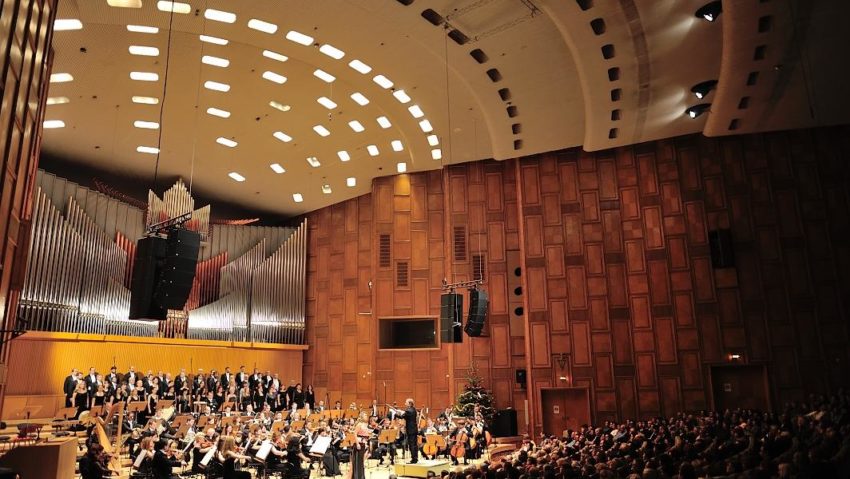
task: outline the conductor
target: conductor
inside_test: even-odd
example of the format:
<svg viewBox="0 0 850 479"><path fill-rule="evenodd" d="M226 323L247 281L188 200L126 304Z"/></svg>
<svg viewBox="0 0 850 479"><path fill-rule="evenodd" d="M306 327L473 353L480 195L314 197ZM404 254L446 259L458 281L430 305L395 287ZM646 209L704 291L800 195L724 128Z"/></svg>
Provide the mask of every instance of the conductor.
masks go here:
<svg viewBox="0 0 850 479"><path fill-rule="evenodd" d="M418 461L418 435L417 412L414 406L414 401L411 397L405 400L406 409L403 412L402 416L405 421L405 431L408 448L411 454L411 460L408 464L416 464Z"/></svg>

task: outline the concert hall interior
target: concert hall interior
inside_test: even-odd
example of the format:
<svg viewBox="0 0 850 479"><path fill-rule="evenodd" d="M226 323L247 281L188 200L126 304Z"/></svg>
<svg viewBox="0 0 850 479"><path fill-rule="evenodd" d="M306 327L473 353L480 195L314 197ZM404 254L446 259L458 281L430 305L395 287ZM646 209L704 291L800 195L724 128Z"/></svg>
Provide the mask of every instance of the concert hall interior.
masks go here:
<svg viewBox="0 0 850 479"><path fill-rule="evenodd" d="M437 476L484 478L737 478L850 477L850 69L841 52L850 44L850 2L792 0L0 0L0 150L3 158L0 228L0 478L265 478Z"/></svg>

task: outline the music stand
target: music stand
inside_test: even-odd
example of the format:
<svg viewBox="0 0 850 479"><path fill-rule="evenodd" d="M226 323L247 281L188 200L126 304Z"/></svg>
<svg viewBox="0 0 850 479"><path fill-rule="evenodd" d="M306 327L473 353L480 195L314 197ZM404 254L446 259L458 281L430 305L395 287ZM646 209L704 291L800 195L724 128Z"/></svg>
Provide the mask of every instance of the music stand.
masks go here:
<svg viewBox="0 0 850 479"><path fill-rule="evenodd" d="M313 413L309 415L308 414L307 420L311 423L316 423L322 420L322 415L318 413Z"/></svg>
<svg viewBox="0 0 850 479"><path fill-rule="evenodd" d="M143 401L134 401L128 403L127 410L128 412L132 412L136 413L138 418L138 413L147 409L147 402Z"/></svg>
<svg viewBox="0 0 850 479"><path fill-rule="evenodd" d="M304 426L305 422L303 421L294 421L290 424L292 432L293 431L300 431Z"/></svg>
<svg viewBox="0 0 850 479"><path fill-rule="evenodd" d="M105 406L101 405L97 405L95 406L91 406L89 410L90 417L99 417L103 414L105 410Z"/></svg>
<svg viewBox="0 0 850 479"><path fill-rule="evenodd" d="M188 423L188 422L192 417L189 415L180 415L175 418L171 425L175 428L179 428Z"/></svg>
<svg viewBox="0 0 850 479"><path fill-rule="evenodd" d="M339 420L341 416L342 411L340 410L334 409L336 410L331 410L329 411L329 415L330 419Z"/></svg>
<svg viewBox="0 0 850 479"><path fill-rule="evenodd" d="M174 404L174 400L166 400L162 399L164 400L159 400L157 403L156 410L159 411L163 410L163 409L172 407Z"/></svg>
<svg viewBox="0 0 850 479"><path fill-rule="evenodd" d="M108 414L105 420L106 424L111 424L111 421L115 415L123 415L124 409L126 405L124 402L117 402L111 406Z"/></svg>
<svg viewBox="0 0 850 479"><path fill-rule="evenodd" d="M25 422L18 426L19 432L19 438L26 438L33 429L29 423L31 415L36 414L42 410L43 406L37 405L26 405L14 413L15 416L20 418L23 417ZM37 442L40 437L41 425L36 425L35 429Z"/></svg>
<svg viewBox="0 0 850 479"><path fill-rule="evenodd" d="M227 417L222 417L219 426L223 428L227 426L228 425L234 425L237 417L231 416Z"/></svg>
<svg viewBox="0 0 850 479"><path fill-rule="evenodd" d="M233 412L235 409L235 402L231 401L227 401L229 402L225 402L219 407L219 411L223 412L229 407Z"/></svg>
<svg viewBox="0 0 850 479"><path fill-rule="evenodd" d="M289 411L282 411L281 414L281 419L286 420L288 419L290 414Z"/></svg>

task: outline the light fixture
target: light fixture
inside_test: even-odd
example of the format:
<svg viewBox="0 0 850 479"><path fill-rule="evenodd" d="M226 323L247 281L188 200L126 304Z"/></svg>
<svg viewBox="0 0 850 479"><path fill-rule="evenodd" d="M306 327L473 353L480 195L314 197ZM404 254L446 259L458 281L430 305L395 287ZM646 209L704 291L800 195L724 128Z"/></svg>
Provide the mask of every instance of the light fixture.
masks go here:
<svg viewBox="0 0 850 479"><path fill-rule="evenodd" d="M230 89L230 85L218 82L208 80L204 83L204 87L210 90L222 92L228 92Z"/></svg>
<svg viewBox="0 0 850 479"><path fill-rule="evenodd" d="M68 97L60 96L58 97L48 97L47 101L46 102L47 105L54 105L65 104L70 102L70 99Z"/></svg>
<svg viewBox="0 0 850 479"><path fill-rule="evenodd" d="M281 62L286 62L289 58L286 56L273 51L268 50L264 50L263 52L263 56L270 59Z"/></svg>
<svg viewBox="0 0 850 479"><path fill-rule="evenodd" d="M228 111L227 111L213 107L209 107L207 110L207 113L213 116L216 116L222 118L229 118L232 114Z"/></svg>
<svg viewBox="0 0 850 479"><path fill-rule="evenodd" d="M302 194L298 193L294 193L293 196L292 194L294 202L299 203L303 202L303 198Z"/></svg>
<svg viewBox="0 0 850 479"><path fill-rule="evenodd" d="M321 165L319 161L316 157L308 157L306 160L310 166L314 167L315 168L319 167Z"/></svg>
<svg viewBox="0 0 850 479"><path fill-rule="evenodd" d="M159 103L159 99L154 97L140 96L132 96L132 102L135 103L140 104L155 105Z"/></svg>
<svg viewBox="0 0 850 479"><path fill-rule="evenodd" d="M385 89L389 89L390 88L394 85L393 82L383 75L378 74L372 80L380 86Z"/></svg>
<svg viewBox="0 0 850 479"><path fill-rule="evenodd" d="M83 25L81 21L77 19L55 19L54 22L54 31L64 31L79 30L83 28Z"/></svg>
<svg viewBox="0 0 850 479"><path fill-rule="evenodd" d="M159 28L155 27L140 25L127 25L126 27L129 32L139 33L152 34L156 34L159 32Z"/></svg>
<svg viewBox="0 0 850 479"><path fill-rule="evenodd" d="M371 144L367 146L367 150L369 154L369 155L374 157L379 155L379 150L376 145Z"/></svg>
<svg viewBox="0 0 850 479"><path fill-rule="evenodd" d="M353 69L358 72L362 74L368 74L372 69L370 66L357 59L353 59L348 65Z"/></svg>
<svg viewBox="0 0 850 479"><path fill-rule="evenodd" d="M129 53L132 55L143 56L147 56L154 57L159 56L159 49L155 47L146 46L131 45L129 48Z"/></svg>
<svg viewBox="0 0 850 479"><path fill-rule="evenodd" d="M711 104L709 103L702 103L690 107L685 110L685 114L692 119L694 119L701 115L710 108Z"/></svg>
<svg viewBox="0 0 850 479"><path fill-rule="evenodd" d="M227 59L213 56L209 55L203 55L202 58L202 63L213 66L224 68L228 67L231 62Z"/></svg>
<svg viewBox="0 0 850 479"><path fill-rule="evenodd" d="M248 23L248 27L255 30L265 33L270 34L274 34L278 30L278 26L272 23L257 19L250 19Z"/></svg>
<svg viewBox="0 0 850 479"><path fill-rule="evenodd" d="M287 112L291 109L290 105L284 104L273 100L269 102L269 106L283 112Z"/></svg>
<svg viewBox="0 0 850 479"><path fill-rule="evenodd" d="M323 106L328 109L333 109L337 107L337 104L330 99L326 97L321 97L317 99L317 102Z"/></svg>
<svg viewBox="0 0 850 479"><path fill-rule="evenodd" d="M695 12L695 16L703 19L709 22L714 22L717 18L722 12L722 3L720 0L716 0L708 3L701 7Z"/></svg>
<svg viewBox="0 0 850 479"><path fill-rule="evenodd" d="M421 108L417 105L413 105L409 107L408 108L408 109L411 114L414 118L420 118L424 116L424 113Z"/></svg>
<svg viewBox="0 0 850 479"><path fill-rule="evenodd" d="M159 129L159 123L155 122L147 121L136 120L135 122L134 120L134 127L142 129L150 129L154 130Z"/></svg>
<svg viewBox="0 0 850 479"><path fill-rule="evenodd" d="M312 128L317 134L323 137L326 137L330 135L330 131L325 127L322 125L316 125Z"/></svg>
<svg viewBox="0 0 850 479"><path fill-rule="evenodd" d="M391 145L392 149L397 152L403 151L403 145L401 141L399 140L392 140Z"/></svg>
<svg viewBox="0 0 850 479"><path fill-rule="evenodd" d="M293 139L290 136L281 131L277 131L273 133L273 136L277 139L283 142L289 142Z"/></svg>
<svg viewBox="0 0 850 479"><path fill-rule="evenodd" d="M332 83L336 78L332 75L320 69L316 69L313 73L313 75L322 80L328 83Z"/></svg>
<svg viewBox="0 0 850 479"><path fill-rule="evenodd" d="M332 192L332 190L329 184L323 184L322 187L322 192L325 194L331 194Z"/></svg>
<svg viewBox="0 0 850 479"><path fill-rule="evenodd" d="M112 7L123 8L142 8L142 0L107 0L107 5Z"/></svg>
<svg viewBox="0 0 850 479"><path fill-rule="evenodd" d="M151 82L158 81L159 77L157 73L149 72L130 72L130 79L138 81L144 81Z"/></svg>
<svg viewBox="0 0 850 479"><path fill-rule="evenodd" d="M229 40L217 37L205 35L199 35L199 39L203 42L222 46L226 46L229 42Z"/></svg>
<svg viewBox="0 0 850 479"><path fill-rule="evenodd" d="M238 182L243 182L245 181L245 177L240 174L236 172L230 172L228 175L229 177Z"/></svg>
<svg viewBox="0 0 850 479"><path fill-rule="evenodd" d="M50 83L59 83L70 82L74 79L72 75L68 73L54 73L50 75Z"/></svg>
<svg viewBox="0 0 850 479"><path fill-rule="evenodd" d="M356 185L356 178L354 177L349 177L346 179L346 183L348 187L355 187Z"/></svg>
<svg viewBox="0 0 850 479"><path fill-rule="evenodd" d="M337 154L339 158L342 162L345 162L350 161L351 158L348 152L344 150L342 150L337 152Z"/></svg>
<svg viewBox="0 0 850 479"><path fill-rule="evenodd" d="M236 147L239 144L235 141L224 137L220 137L216 139L216 143L227 147L232 148Z"/></svg>
<svg viewBox="0 0 850 479"><path fill-rule="evenodd" d="M52 129L63 128L66 126L65 125L64 121L60 120L45 120L43 123L43 128L46 129Z"/></svg>
<svg viewBox="0 0 850 479"><path fill-rule="evenodd" d="M207 8L204 13L204 17L209 20L217 21L231 24L236 21L236 13L229 12L213 9Z"/></svg>
<svg viewBox="0 0 850 479"><path fill-rule="evenodd" d="M381 128L386 129L391 127L392 126L390 121L389 121L387 117L383 116L377 118L377 122Z"/></svg>
<svg viewBox="0 0 850 479"><path fill-rule="evenodd" d="M422 131L426 133L429 133L433 131L433 128L429 120L425 119L421 121L420 120L419 125Z"/></svg>
<svg viewBox="0 0 850 479"><path fill-rule="evenodd" d="M411 101L411 99L406 93L404 90L397 90L393 92L393 95L400 103L405 104Z"/></svg>
<svg viewBox="0 0 850 479"><path fill-rule="evenodd" d="M401 162L397 163L397 172L400 173L405 173L407 170L407 166L405 162Z"/></svg>
<svg viewBox="0 0 850 479"><path fill-rule="evenodd" d="M164 0L160 0L157 4L157 7L160 11L177 13L182 14L189 14L191 11L191 6L187 3Z"/></svg>
<svg viewBox="0 0 850 479"><path fill-rule="evenodd" d="M286 35L286 39L305 46L310 46L313 42L313 37L309 36L293 30L294 31L289 31Z"/></svg>
<svg viewBox="0 0 850 479"><path fill-rule="evenodd" d="M280 74L270 71L265 71L262 75L263 78L278 84L282 84L286 82L287 78Z"/></svg>
<svg viewBox="0 0 850 479"><path fill-rule="evenodd" d="M431 150L431 153L432 159L437 160L441 160L442 158L442 153L441 149L437 148Z"/></svg>
<svg viewBox="0 0 850 479"><path fill-rule="evenodd" d="M344 57L345 53L341 50L329 44L323 44L319 49L320 52L334 59L338 60Z"/></svg>
<svg viewBox="0 0 850 479"><path fill-rule="evenodd" d="M274 172L278 174L282 174L285 173L285 169L278 163L274 163L270 165L270 167Z"/></svg>
<svg viewBox="0 0 850 479"><path fill-rule="evenodd" d="M348 123L351 128L353 131L358 133L364 131L365 129L362 124L358 121L357 120L353 120Z"/></svg>
<svg viewBox="0 0 850 479"><path fill-rule="evenodd" d="M716 88L718 81L716 80L706 80L708 81L701 82L695 85L691 88L691 92L697 97L695 98L701 99L708 95L710 91Z"/></svg>
<svg viewBox="0 0 850 479"><path fill-rule="evenodd" d="M136 150L137 152L147 154L154 154L154 155L159 153L159 149L155 147L143 146L138 146Z"/></svg>
<svg viewBox="0 0 850 479"><path fill-rule="evenodd" d="M437 135L433 134L427 136L427 140L429 145L432 146L438 146L439 144L439 139Z"/></svg>
<svg viewBox="0 0 850 479"><path fill-rule="evenodd" d="M349 97L353 98L351 99L360 105L363 106L367 105L370 102L367 97L365 97L362 93L356 92Z"/></svg>

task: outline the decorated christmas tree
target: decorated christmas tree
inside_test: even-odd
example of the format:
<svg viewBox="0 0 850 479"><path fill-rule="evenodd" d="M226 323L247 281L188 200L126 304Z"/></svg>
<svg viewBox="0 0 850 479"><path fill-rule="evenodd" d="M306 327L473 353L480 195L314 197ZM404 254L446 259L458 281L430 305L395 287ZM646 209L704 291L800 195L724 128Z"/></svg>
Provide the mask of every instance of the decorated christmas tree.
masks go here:
<svg viewBox="0 0 850 479"><path fill-rule="evenodd" d="M472 417L474 412L474 405L478 404L481 413L485 420L489 423L495 414L494 401L493 394L482 385L483 380L478 374L477 370L474 363L469 371L467 379L468 383L464 386L464 391L459 394L453 411L455 415L465 417Z"/></svg>

